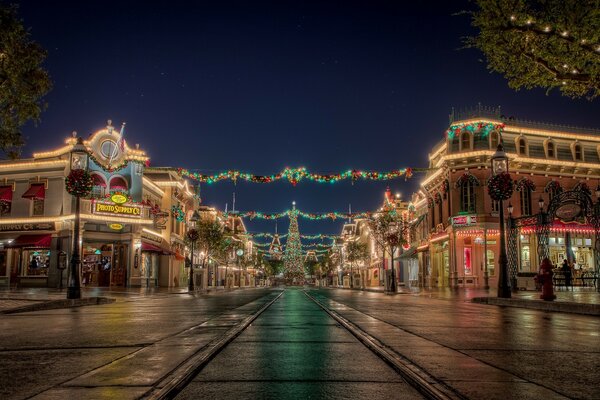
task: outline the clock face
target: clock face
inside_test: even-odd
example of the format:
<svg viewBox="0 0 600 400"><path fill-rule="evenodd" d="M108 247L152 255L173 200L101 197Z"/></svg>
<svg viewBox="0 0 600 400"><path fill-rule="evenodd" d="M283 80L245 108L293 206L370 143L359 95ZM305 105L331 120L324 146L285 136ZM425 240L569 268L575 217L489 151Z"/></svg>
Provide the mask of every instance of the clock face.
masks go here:
<svg viewBox="0 0 600 400"><path fill-rule="evenodd" d="M581 212L581 207L577 204L572 203L568 204L565 204L559 207L556 211L556 216L562 220L567 222L575 220L579 216Z"/></svg>
<svg viewBox="0 0 600 400"><path fill-rule="evenodd" d="M117 144L112 140L105 140L101 145L100 149L101 153L105 158L110 159L116 158L119 152L119 150Z"/></svg>

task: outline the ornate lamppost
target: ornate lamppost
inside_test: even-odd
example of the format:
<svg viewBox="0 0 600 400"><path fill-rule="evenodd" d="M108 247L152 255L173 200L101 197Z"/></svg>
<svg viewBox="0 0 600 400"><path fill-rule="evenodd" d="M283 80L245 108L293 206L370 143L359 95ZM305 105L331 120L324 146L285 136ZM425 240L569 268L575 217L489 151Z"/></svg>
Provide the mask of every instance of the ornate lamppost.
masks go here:
<svg viewBox="0 0 600 400"><path fill-rule="evenodd" d="M500 142L495 153L491 157L492 176L488 183L488 191L491 198L499 202L500 245L499 266L498 292L497 296L501 298L511 298L511 290L508 277L508 263L506 249L504 210L503 201L508 199L512 196L513 190L513 182L508 169L509 165L508 158L503 148L502 142Z"/></svg>
<svg viewBox="0 0 600 400"><path fill-rule="evenodd" d="M242 274L240 262L241 257L244 255L244 251L242 248L238 248L236 251L238 272L239 278L239 288L243 287L242 286Z"/></svg>
<svg viewBox="0 0 600 400"><path fill-rule="evenodd" d="M199 238L199 233L195 226L199 219L199 215L197 211L194 211L189 221L191 224L192 228L190 228L186 234L188 240L189 240L191 248L190 263L189 277L188 286L188 291L193 293L194 289L194 246Z"/></svg>
<svg viewBox="0 0 600 400"><path fill-rule="evenodd" d="M92 176L87 172L88 158L88 153L81 137L79 137L71 152L71 170L65 181L66 189L68 193L75 197L75 217L73 237L72 255L68 270L68 278L67 299L77 299L81 298L80 274L80 267L81 261L79 249L80 219L80 199L89 195L92 189L93 183Z"/></svg>

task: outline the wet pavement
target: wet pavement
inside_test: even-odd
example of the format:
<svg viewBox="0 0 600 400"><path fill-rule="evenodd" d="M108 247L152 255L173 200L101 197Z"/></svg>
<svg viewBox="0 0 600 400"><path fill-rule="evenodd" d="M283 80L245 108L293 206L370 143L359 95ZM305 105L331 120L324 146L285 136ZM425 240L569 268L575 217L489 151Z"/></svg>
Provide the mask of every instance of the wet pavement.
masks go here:
<svg viewBox="0 0 600 400"><path fill-rule="evenodd" d="M402 380L397 373L369 350L310 299L299 288L288 288L282 296L252 323L246 330L211 361L179 395L177 399L213 398L232 399L411 399L421 398L418 392Z"/></svg>
<svg viewBox="0 0 600 400"><path fill-rule="evenodd" d="M494 307L431 297L406 295L386 296L373 293L341 290L322 289L308 291L317 299L379 340L399 354L467 398L505 399L510 398L550 399L559 398L600 398L600 319L597 317L523 309Z"/></svg>
<svg viewBox="0 0 600 400"><path fill-rule="evenodd" d="M147 391L180 363L248 315L254 312L279 291L264 289L253 289L222 293L217 295L160 294L131 297L113 304L5 315L0 316L0 399L22 399L37 395L41 398L110 398L119 399L136 398Z"/></svg>

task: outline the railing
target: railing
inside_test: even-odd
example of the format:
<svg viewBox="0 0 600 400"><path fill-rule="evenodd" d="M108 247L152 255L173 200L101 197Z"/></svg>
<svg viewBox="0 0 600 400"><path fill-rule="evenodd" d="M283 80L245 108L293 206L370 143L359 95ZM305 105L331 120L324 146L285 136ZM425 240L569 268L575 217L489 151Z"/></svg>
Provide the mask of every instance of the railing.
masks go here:
<svg viewBox="0 0 600 400"><path fill-rule="evenodd" d="M475 107L458 110L453 109L449 115L449 124L451 125L455 122L468 119L477 118L491 118L500 120L514 127L524 127L540 129L567 131L573 133L595 135L600 135L600 129L579 127L567 125L547 123L516 118L512 116L506 116L502 114L501 107L490 107L479 104Z"/></svg>

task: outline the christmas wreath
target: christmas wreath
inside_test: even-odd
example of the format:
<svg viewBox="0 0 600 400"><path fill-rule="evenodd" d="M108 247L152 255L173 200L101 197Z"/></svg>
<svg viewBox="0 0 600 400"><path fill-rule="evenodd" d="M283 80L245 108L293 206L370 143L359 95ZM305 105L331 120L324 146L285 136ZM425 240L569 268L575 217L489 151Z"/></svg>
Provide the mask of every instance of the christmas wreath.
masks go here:
<svg viewBox="0 0 600 400"><path fill-rule="evenodd" d="M509 173L504 172L494 176L489 180L488 185L488 192L491 198L496 201L509 199L512 195L514 188L514 183Z"/></svg>
<svg viewBox="0 0 600 400"><path fill-rule="evenodd" d="M84 197L88 196L91 192L93 187L93 180L90 174L85 170L81 169L77 169L71 171L65 179L66 187L67 192L72 195L78 197Z"/></svg>

